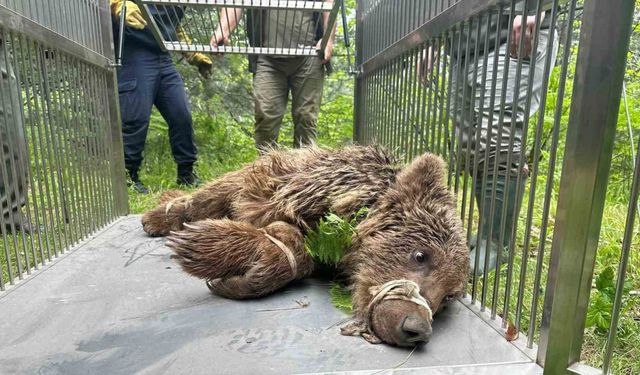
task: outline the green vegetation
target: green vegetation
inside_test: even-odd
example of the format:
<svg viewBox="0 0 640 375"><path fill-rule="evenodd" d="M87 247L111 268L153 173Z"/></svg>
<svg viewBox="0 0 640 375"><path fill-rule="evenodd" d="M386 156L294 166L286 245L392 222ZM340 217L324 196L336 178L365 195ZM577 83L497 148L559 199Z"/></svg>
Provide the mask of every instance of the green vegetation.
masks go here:
<svg viewBox="0 0 640 375"><path fill-rule="evenodd" d="M326 264L333 265L337 265L344 255L345 250L351 245L351 240L358 222L367 215L367 208L362 208L351 217L346 219L332 213L330 213L320 220L317 227L310 230L305 236L305 250L317 261Z"/></svg>

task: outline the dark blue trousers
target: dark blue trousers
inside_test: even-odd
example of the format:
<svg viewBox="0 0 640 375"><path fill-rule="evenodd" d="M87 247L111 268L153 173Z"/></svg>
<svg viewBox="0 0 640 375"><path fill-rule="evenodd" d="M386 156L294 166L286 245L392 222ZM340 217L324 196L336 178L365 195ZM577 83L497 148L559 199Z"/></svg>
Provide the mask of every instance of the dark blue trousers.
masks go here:
<svg viewBox="0 0 640 375"><path fill-rule="evenodd" d="M118 70L118 87L121 113L125 163L128 170L138 170L143 158L143 153L153 104L158 109L168 125L170 145L175 162L179 165L192 164L196 161L197 150L195 145L192 118L183 80L174 65L169 54L153 52L130 45L123 51L123 65Z"/></svg>

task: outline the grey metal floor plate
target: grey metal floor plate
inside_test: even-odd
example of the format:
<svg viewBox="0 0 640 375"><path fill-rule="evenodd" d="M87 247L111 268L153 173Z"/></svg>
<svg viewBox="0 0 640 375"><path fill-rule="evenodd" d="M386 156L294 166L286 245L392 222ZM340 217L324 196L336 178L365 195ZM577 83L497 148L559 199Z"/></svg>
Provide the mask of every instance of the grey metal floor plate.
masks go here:
<svg viewBox="0 0 640 375"><path fill-rule="evenodd" d="M410 350L370 344L359 338L340 336L339 325L347 316L332 306L328 297L326 280L309 279L291 286L267 298L249 301L230 301L211 295L204 283L183 273L171 259L163 239L146 237L140 228L138 216L132 216L121 220L98 236L0 296L0 374L134 374L263 374L351 372L366 374L394 367L409 356ZM416 349L396 373L401 374L431 373L436 374L538 374L542 371L526 356L460 303L456 303L435 317L433 338L428 345ZM308 307L298 308L296 300L308 301Z"/></svg>

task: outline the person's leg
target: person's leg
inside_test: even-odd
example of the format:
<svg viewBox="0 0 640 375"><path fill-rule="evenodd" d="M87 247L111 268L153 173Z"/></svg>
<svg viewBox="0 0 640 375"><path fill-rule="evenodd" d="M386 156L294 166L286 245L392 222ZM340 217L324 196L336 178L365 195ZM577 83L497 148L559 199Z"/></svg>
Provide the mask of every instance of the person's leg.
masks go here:
<svg viewBox="0 0 640 375"><path fill-rule="evenodd" d="M478 154L480 172L476 179L475 194L481 217L480 236L471 244L472 250L477 246L480 253L478 274L482 274L486 263L488 270L495 269L498 257L498 249L511 249L511 235L516 224L522 202L528 173L526 164L520 165L523 149L522 141L523 125L526 117L531 118L538 111L542 92L545 60L548 52L548 42L549 30L540 30L538 51L535 57L534 75L530 76L530 61L523 61L520 71L521 75L517 95L515 95L517 68L517 59L509 59L508 82L504 106L500 102L505 65L505 54L509 52L505 44L499 49L498 66L494 66L493 52L488 59L488 72L493 72L496 68L496 88L492 110L490 97L485 97L483 107L487 108L481 122L481 141L484 152ZM553 65L557 51L557 37L551 49ZM525 113L526 107L527 95L531 91L529 114ZM500 110L504 109L502 128L500 129ZM471 265L474 269L475 252L472 251ZM485 256L489 252L489 260L485 263ZM487 83L486 89L490 90L491 81ZM478 103L483 98L475 98Z"/></svg>
<svg viewBox="0 0 640 375"><path fill-rule="evenodd" d="M154 97L159 75L157 62L152 55L139 53L124 57L123 66L118 69L118 87L121 115L125 165L133 183L135 190L144 193L149 192L139 180L139 169L143 158L143 154Z"/></svg>
<svg viewBox="0 0 640 375"><path fill-rule="evenodd" d="M317 134L317 120L322 98L324 78L324 68L319 57L314 56L310 57L302 58L300 64L289 78L292 91L292 116L294 124L294 147L298 147L311 144L315 141Z"/></svg>
<svg viewBox="0 0 640 375"><path fill-rule="evenodd" d="M254 75L253 86L255 105L255 139L256 145L259 151L263 151L271 147L277 146L277 142L279 130L286 108L289 88L286 75L281 71L277 65L281 63L283 59L276 59L260 56L257 62L256 72Z"/></svg>
<svg viewBox="0 0 640 375"><path fill-rule="evenodd" d="M155 104L158 109L168 124L169 132L169 138L173 156L178 168L177 183L181 185L193 186L199 184L199 180L193 171L193 166L197 158L197 151L195 143L192 117L186 92L183 80L168 56L166 60L163 64L161 69L159 85L155 100Z"/></svg>

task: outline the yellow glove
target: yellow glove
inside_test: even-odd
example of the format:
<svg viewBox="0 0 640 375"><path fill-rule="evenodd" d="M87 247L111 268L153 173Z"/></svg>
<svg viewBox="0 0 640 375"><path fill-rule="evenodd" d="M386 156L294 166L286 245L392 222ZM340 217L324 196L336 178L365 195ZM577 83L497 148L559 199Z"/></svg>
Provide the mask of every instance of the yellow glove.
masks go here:
<svg viewBox="0 0 640 375"><path fill-rule="evenodd" d="M147 24L143 17L141 12L137 4L132 1L126 1L126 7L125 24L130 27L137 29L144 29ZM110 4L112 13L118 18L121 16L122 6L123 0L110 0Z"/></svg>
<svg viewBox="0 0 640 375"><path fill-rule="evenodd" d="M187 59L188 63L197 67L201 76L205 79L210 78L212 71L213 63L210 57L206 55L201 53L189 52L182 52L183 56ZM191 44L192 40L181 25L176 26L176 33L179 41L183 42L187 44Z"/></svg>
<svg viewBox="0 0 640 375"><path fill-rule="evenodd" d="M213 63L210 57L204 54L200 53L186 53L185 56L190 64L197 67L201 76L205 79L210 79L213 69Z"/></svg>

